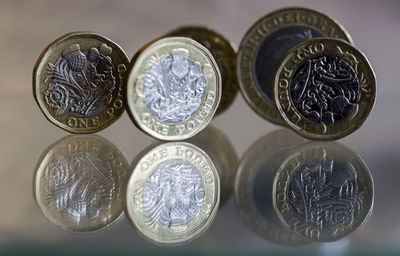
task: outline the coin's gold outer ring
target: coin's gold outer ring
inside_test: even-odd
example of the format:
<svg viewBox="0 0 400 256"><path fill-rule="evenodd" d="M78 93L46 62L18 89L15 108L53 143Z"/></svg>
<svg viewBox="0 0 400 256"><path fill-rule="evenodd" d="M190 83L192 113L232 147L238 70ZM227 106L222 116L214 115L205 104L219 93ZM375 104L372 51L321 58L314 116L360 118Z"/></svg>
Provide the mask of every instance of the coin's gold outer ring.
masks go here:
<svg viewBox="0 0 400 256"><path fill-rule="evenodd" d="M240 160L238 169L235 180L234 189L235 201L240 214L247 226L257 234L267 240L283 244L300 244L307 243L308 240L288 230L281 225L278 225L267 219L257 210L258 208L254 201L254 195L253 188L255 176L259 170L260 165L273 153L283 149L288 150L304 142L305 139L285 128L274 131L265 135L252 144ZM276 162L269 164L270 169L265 171L276 171L275 166L279 167L281 163L279 163L280 158Z"/></svg>
<svg viewBox="0 0 400 256"><path fill-rule="evenodd" d="M338 240L359 229L367 222L372 213L374 200L374 183L370 172L367 166L361 158L348 148L337 142L307 142L293 149L291 154L287 157L278 170L274 178L272 189L273 191L273 207L282 223L289 229L306 238L315 241L329 242ZM356 182L357 198L353 211L342 224L331 227L327 230L322 230L314 225L310 225L297 218L289 208L288 195L288 189L291 179L301 165L310 161L321 159L327 155L353 165L352 171Z"/></svg>
<svg viewBox="0 0 400 256"><path fill-rule="evenodd" d="M216 62L218 63L216 64L223 65L227 72L225 79L222 76L222 86L221 101L215 115L216 116L227 110L231 105L235 99L239 89L236 72L237 52L237 47L229 40L221 34L207 27L195 25L181 26L169 32L164 36L170 37L171 36L179 36L188 37L198 42L204 46L204 41L210 44L209 47L213 49L209 51L214 55L214 59L220 58L223 63ZM221 67L219 68L222 75Z"/></svg>
<svg viewBox="0 0 400 256"><path fill-rule="evenodd" d="M111 149L113 158L118 160L118 164L120 168L117 174L122 176L129 175L128 170L129 166L126 157L122 151L108 140L98 135L92 134L87 135L68 135L60 139L53 143L44 150L37 162L33 173L32 186L32 192L36 203L49 222L68 232L84 232L95 233L100 232L119 222L124 217L124 205L126 186L126 182L122 181L119 188L121 197L119 199L120 207L106 223L100 223L96 225L88 225L78 226L72 225L66 220L61 220L54 215L58 215L53 209L49 208L45 202L41 184L43 177L42 175L44 170L48 163L57 151L62 147L66 146L67 144L82 140L94 142L103 148L106 147ZM82 148L82 144L78 145ZM125 179L128 177L124 177L121 179Z"/></svg>
<svg viewBox="0 0 400 256"><path fill-rule="evenodd" d="M142 151L142 155L141 159L136 159L136 165L128 182L126 198L126 215L131 222L138 230L141 235L154 242L162 244L178 244L186 242L197 237L209 227L213 221L219 207L220 193L220 181L218 173L210 157L201 149L189 143L183 142L168 142L155 147L146 153ZM144 209L142 199L142 192L147 180L157 169L162 163L173 161L180 160L189 162L197 168L199 174L203 181L205 195L203 204L197 213L184 224L175 228L170 228L162 224L158 223L153 224L153 230L146 222L148 217ZM201 157L212 172L207 174L197 161ZM196 154L196 160L191 159L185 153L177 155L177 150L189 152ZM164 157L153 158L156 153Z"/></svg>
<svg viewBox="0 0 400 256"><path fill-rule="evenodd" d="M281 63L278 69L274 80L275 98L276 104L280 114L290 128L303 137L314 140L336 140L346 136L358 129L365 122L375 103L376 93L376 80L374 72L369 62L364 54L345 41L339 39L321 38L316 38L307 40L293 48L289 51ZM316 123L309 120L298 111L291 100L290 88L294 74L300 65L310 58L317 58L322 56L335 56L345 60L350 64L356 73L360 84L360 92L358 101L352 112L344 118L331 124ZM306 53L310 47L316 47L311 54ZM297 56L301 56L299 60Z"/></svg>
<svg viewBox="0 0 400 256"><path fill-rule="evenodd" d="M354 44L350 35L342 25L338 22L326 15L317 11L305 8L297 7L279 9L262 17L251 26L244 36L239 46L237 66L237 73L240 91L246 101L255 112L263 118L275 124L285 126L287 125L277 110L276 103L266 100L256 83L254 60L260 44L271 34L276 31L285 27L292 26L307 26L329 37L338 38L345 40L350 43ZM299 17L314 17L301 21Z"/></svg>
<svg viewBox="0 0 400 256"><path fill-rule="evenodd" d="M212 55L206 48L194 40L183 37L167 37L151 41L138 51L132 60L128 78L126 100L128 108L128 112L135 125L148 134L158 139L168 141L172 141L188 139L202 130L208 125L215 113L219 105L221 98L222 83L220 73L217 64ZM149 64L171 54L176 51L182 51L187 53L189 58L199 65L202 69L206 79L206 90L203 102L197 111L188 120L174 124L161 121L154 117L146 105L143 98L143 80L151 66ZM205 116L203 109L207 109Z"/></svg>
<svg viewBox="0 0 400 256"><path fill-rule="evenodd" d="M33 95L41 111L50 122L64 130L72 133L81 134L97 132L107 127L117 120L121 116L125 109L125 105L124 101L126 74L129 64L129 60L126 54L121 47L106 37L93 32L73 32L62 36L51 43L44 49L34 66L33 73ZM57 117L53 111L45 104L44 93L49 82L45 82L45 70L49 63L53 64L60 58L63 51L69 46L78 42L82 48L89 49L92 47L98 47L104 43L113 49L111 55L113 65L119 76L119 81L122 81L122 84L118 84L116 97L114 99L105 110L98 114L90 117L80 117L65 113ZM70 119L74 119L74 125L71 127L68 123ZM92 122L94 126L84 127Z"/></svg>

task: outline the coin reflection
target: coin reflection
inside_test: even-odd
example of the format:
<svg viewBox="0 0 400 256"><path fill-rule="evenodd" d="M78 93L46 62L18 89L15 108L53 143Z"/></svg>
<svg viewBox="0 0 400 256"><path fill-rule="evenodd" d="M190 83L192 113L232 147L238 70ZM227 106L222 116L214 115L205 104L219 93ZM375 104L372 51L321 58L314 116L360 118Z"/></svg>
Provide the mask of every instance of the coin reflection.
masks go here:
<svg viewBox="0 0 400 256"><path fill-rule="evenodd" d="M284 227L280 221L273 208L272 195L272 189L273 179L277 169L283 161L288 151L305 140L299 136L285 129L282 129L268 134L255 142L246 152L240 161L235 183L235 200L242 218L248 227L257 234L267 240L272 242L284 244L297 244L307 242L302 237Z"/></svg>
<svg viewBox="0 0 400 256"><path fill-rule="evenodd" d="M34 175L34 196L38 205L48 220L64 230L75 232L91 232L107 227L116 222L123 213L124 203L124 193L128 169L127 160L121 151L109 141L97 135L75 135L65 137L52 145L44 152L38 162Z"/></svg>
<svg viewBox="0 0 400 256"><path fill-rule="evenodd" d="M372 210L373 200L373 181L367 166L356 154L341 144L337 143L306 143L295 148L289 156L287 156L279 168L274 179L273 190L273 203L279 217L286 227L302 237L316 241L335 241L348 235L359 228L368 218Z"/></svg>
<svg viewBox="0 0 400 256"><path fill-rule="evenodd" d="M210 157L203 151L195 145L185 142L177 142L175 143L164 143L157 146L153 145L145 149L134 161L132 165L134 169L128 183L126 213L130 220L137 228L140 234L151 241L162 244L178 244L189 241L203 233L211 224L218 209L220 194L220 183L217 171Z"/></svg>

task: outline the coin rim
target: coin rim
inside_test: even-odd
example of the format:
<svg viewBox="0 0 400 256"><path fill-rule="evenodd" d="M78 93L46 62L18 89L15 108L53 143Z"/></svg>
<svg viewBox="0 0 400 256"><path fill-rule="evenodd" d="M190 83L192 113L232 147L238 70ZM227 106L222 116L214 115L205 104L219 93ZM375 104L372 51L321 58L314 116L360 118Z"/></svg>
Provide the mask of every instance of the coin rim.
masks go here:
<svg viewBox="0 0 400 256"><path fill-rule="evenodd" d="M52 49L56 49L59 44L68 40L81 37L86 37L90 39L94 39L104 43L107 43L112 49L117 51L121 58L122 63L128 68L130 64L128 56L122 48L116 43L107 37L106 37L95 32L87 31L79 31L75 32L72 32L65 34L51 42L49 45L44 48L35 63L32 76L32 88L34 97L38 107L49 122L66 131L75 134L89 134L98 132L108 127L121 117L125 110L125 101L118 114L104 122L100 123L97 127L79 128L71 127L57 120L47 109L41 97L41 82L40 84L42 70L47 63L45 63L46 59L45 56L51 54ZM126 79L122 82L117 89L121 88L121 93L125 95ZM100 115L108 109L106 109L97 115ZM70 116L75 117L71 113ZM113 64L114 67L117 66Z"/></svg>
<svg viewBox="0 0 400 256"><path fill-rule="evenodd" d="M221 100L221 92L222 88L221 75L218 66L211 53L203 46L195 40L185 37L162 37L151 41L144 45L135 55L132 60L127 80L126 100L127 104L127 111L134 124L142 131L155 138L166 141L175 141L184 140L192 137L205 128L211 121L218 107ZM179 135L174 132L175 135L163 135L144 125L137 113L136 108L137 103L133 103L133 98L137 97L135 88L136 88L134 81L140 76L135 69L140 69L135 65L140 61L145 60L148 56L152 55L153 48L164 43L171 45L175 43L186 45L185 47L194 49L200 53L206 58L213 69L216 83L215 88L215 100L212 108L204 121L200 125L196 126L190 131L185 130L185 134ZM168 123L157 119L146 106L146 111L160 123L170 126L178 124L183 125L190 121L193 116L197 114L206 100L206 97L204 98L199 108L188 120L174 124ZM207 80L205 96L209 90L210 91L209 85Z"/></svg>
<svg viewBox="0 0 400 256"><path fill-rule="evenodd" d="M41 176L40 174L43 172L43 165L48 162L48 158L53 155L57 146L70 140L82 138L87 138L101 141L113 147L113 150L118 153L125 162L125 168L127 177L129 174L128 170L129 168L128 162L126 157L122 150L107 139L99 135L95 134L71 134L63 137L55 141L45 148L38 159L36 163L32 177L32 192L35 202L42 212L46 218L48 222L65 231L73 233L95 233L103 231L113 226L114 226L122 220L124 215L124 199L126 187L126 183L122 185L121 190L121 212L114 217L111 221L102 226L98 225L96 227L86 228L79 228L75 227L71 228L59 221L50 214L48 209L44 205L41 195L40 187L38 186L38 182L40 182Z"/></svg>
<svg viewBox="0 0 400 256"><path fill-rule="evenodd" d="M356 154L349 148L338 142L325 142L327 143L311 141L302 144L293 149L291 154L286 158L275 175L272 188L273 192L273 205L274 209L282 223L289 229L292 230L298 234L312 240L322 242L329 242L341 239L362 228L368 221L372 213L373 209L375 196L374 181L369 169L361 157ZM298 220L297 216L294 215L290 209L286 215L290 217L286 217L280 212L277 201L277 192L283 190L277 188L277 184L282 173L288 173L288 177L287 182L289 182L298 169L298 168L287 170L285 168L287 164L302 152L302 158L306 158L309 159L316 156L311 152L318 149L323 149L338 152L342 155L356 163L357 167L362 166L361 170L355 167L354 170L356 178L356 184L358 188L358 194L362 191L371 194L370 199L366 203L370 202L369 205L360 206L359 212L359 216L364 216L361 222L359 220L355 229L353 224L349 230L345 229L345 232L339 236L333 237L320 237L316 239L306 236L300 231L296 230L296 228L292 226L288 220L293 219ZM360 176L364 177L365 180L369 182L363 186L360 186ZM299 220L301 222L307 227L314 227L314 226ZM284 187L287 188L282 192L286 194L287 190L288 184L286 183ZM351 213L346 219L350 218L354 212L354 208ZM355 216L356 221L358 216ZM348 157L349 154L352 157Z"/></svg>
<svg viewBox="0 0 400 256"><path fill-rule="evenodd" d="M347 42L341 39L325 38L316 38L312 39L309 39L299 44L288 52L282 61L275 75L274 82L274 95L277 108L279 112L289 128L298 134L308 139L315 140L336 140L344 137L359 129L366 120L374 107L376 100L376 76L369 61L363 53ZM287 95L290 99L288 104L300 118L300 120L305 122L312 128L302 127L292 122L286 114L281 105L281 100L279 89L279 79L282 72L288 62L290 61L293 54L304 46L313 43L320 43L325 45L331 43L338 45L343 44L346 48L351 50L358 57L359 63L358 65L364 65L367 69L362 73L366 73L366 76L372 78L370 82L366 83L371 90L371 99L365 97L363 92L360 86L359 100L358 98L357 105L358 105L362 102L370 101L370 104L366 104L364 111L360 113L357 108L353 109L352 113L340 120L339 120L337 124L323 124L310 121L299 112L292 102L291 95ZM329 133L320 134L317 129L324 129L324 126L333 130ZM352 116L361 116L357 123L352 122ZM295 69L287 80L289 80L289 85L295 72ZM309 58L305 58L296 65L298 67ZM343 126L337 127L347 122L346 130L342 130ZM320 53L312 57L325 55L324 53ZM337 53L333 54L329 53L328 55L342 57L337 55ZM329 51L325 46L324 52ZM358 75L360 71L356 70L355 71Z"/></svg>
<svg viewBox="0 0 400 256"><path fill-rule="evenodd" d="M266 23L277 15L286 12L295 12L299 11L304 12L321 17L323 19L328 21L337 26L338 31L340 31L348 42L353 45L355 45L350 35L343 25L329 16L318 11L301 7L288 7L284 8L281 8L267 14L256 21L247 31L243 37L239 45L237 65L237 72L239 88L243 97L247 103L260 117L277 125L286 126L285 122L282 118L276 106L276 102L271 102L265 99L258 87L253 72L248 75L248 83L245 83L242 79L244 73L249 74L243 71L242 66L244 49L246 49L246 44L251 38L261 24ZM254 71L254 58L258 51L259 46L252 50L249 58L251 67L248 69ZM264 36L261 41L262 42L272 33L285 27L292 26L299 26L295 23L276 27ZM320 28L308 26L323 34ZM273 97L271 101L275 100ZM273 84L270 86L274 86L274 82Z"/></svg>
<svg viewBox="0 0 400 256"><path fill-rule="evenodd" d="M126 195L126 207L125 209L126 215L130 221L144 238L160 244L179 244L184 243L196 238L209 228L214 219L219 209L220 195L220 180L219 175L210 157L200 148L188 142L167 142L154 147L157 144L153 144L137 155L141 157L136 157L134 161L135 165L127 184ZM203 221L203 223L192 230L191 233L181 237L166 237L151 231L147 226L142 228L135 220L135 216L137 216L137 206L130 199L134 193L133 189L135 181L134 178L135 172L138 172L137 165L142 159L163 148L170 147L176 147L178 146L188 148L193 150L202 155L208 163L213 174L214 178L214 203L209 215ZM154 173L156 165L151 171L146 171L149 173L144 177L148 178ZM198 211L195 216L188 220L190 222L194 221L198 218L200 211ZM199 169L198 174L202 176ZM159 163L165 162L165 160L161 162Z"/></svg>

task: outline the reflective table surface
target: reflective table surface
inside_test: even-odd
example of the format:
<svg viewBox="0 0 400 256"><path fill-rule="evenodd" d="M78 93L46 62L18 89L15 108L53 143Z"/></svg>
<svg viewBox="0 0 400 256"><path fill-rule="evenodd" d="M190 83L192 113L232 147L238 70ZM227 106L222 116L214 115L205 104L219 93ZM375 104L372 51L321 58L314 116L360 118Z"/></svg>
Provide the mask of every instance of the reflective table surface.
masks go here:
<svg viewBox="0 0 400 256"><path fill-rule="evenodd" d="M97 254L102 255L154 255L161 254L200 255L215 254L228 255L305 254L320 255L373 255L386 253L396 255L400 253L400 207L398 197L400 191L398 166L400 146L400 117L396 111L400 108L398 78L400 7L399 1L295 1L161 1L100 1L92 2L70 1L0 1L1 84L0 105L1 132L0 163L0 255L71 255ZM114 124L95 135L73 136L50 124L41 113L32 96L32 69L37 57L47 44L67 32L84 30L97 32L114 40L132 57L138 48L147 42L179 26L196 24L209 26L229 38L237 45L246 31L258 18L275 9L293 4L315 9L327 14L342 23L350 33L357 47L367 55L377 75L377 98L375 106L368 119L360 129L341 140L329 143L308 141L283 128L261 119L245 102L240 93L227 111L216 117L205 130L186 142L199 148L209 156L218 171L219 179L219 206L213 218L197 234L167 246L152 240L132 224L126 210L126 186L139 158L154 147L164 147L165 143L153 139L136 128L126 113ZM194 217L181 209L195 214L200 208L204 195L196 180L201 178L192 176L191 181L196 191L184 190L181 185L175 194L181 201L170 200L166 204L174 214L158 211L158 217L149 221L165 222L173 226ZM155 199L149 183L145 183L141 196L153 204ZM196 202L188 200L195 192ZM150 204L146 211L155 211Z"/></svg>

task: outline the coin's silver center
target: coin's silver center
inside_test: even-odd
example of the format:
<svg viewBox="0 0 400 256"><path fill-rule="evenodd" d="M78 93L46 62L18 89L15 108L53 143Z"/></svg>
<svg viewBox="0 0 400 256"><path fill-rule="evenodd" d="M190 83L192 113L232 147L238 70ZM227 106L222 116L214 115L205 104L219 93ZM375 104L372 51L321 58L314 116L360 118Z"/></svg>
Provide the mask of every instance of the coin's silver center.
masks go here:
<svg viewBox="0 0 400 256"><path fill-rule="evenodd" d="M162 58L152 66L145 76L144 83L144 100L147 107L156 118L162 121L170 123L176 123L188 120L192 115L198 111L204 98L206 87L206 80L203 72L200 66L191 59L182 55L170 55Z"/></svg>
<svg viewBox="0 0 400 256"><path fill-rule="evenodd" d="M156 223L165 225L169 227L183 225L197 214L204 201L205 195L203 182L196 167L186 161L178 160L161 164L155 172L149 177L144 186L142 197L143 206L148 218L148 223L151 225Z"/></svg>
<svg viewBox="0 0 400 256"><path fill-rule="evenodd" d="M47 196L48 204L53 204L60 213L78 222L83 218L100 219L104 218L111 206L116 193L117 182L113 174L111 165L95 153L89 152L80 152L70 155L58 155L54 156L54 160L47 165L45 172L45 177L49 182L49 186L47 190Z"/></svg>

